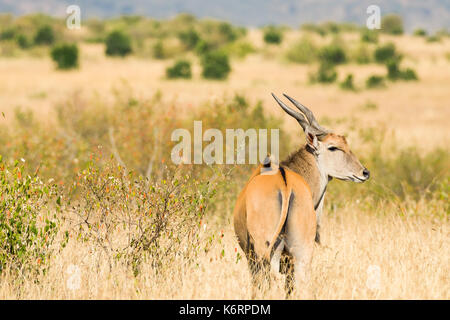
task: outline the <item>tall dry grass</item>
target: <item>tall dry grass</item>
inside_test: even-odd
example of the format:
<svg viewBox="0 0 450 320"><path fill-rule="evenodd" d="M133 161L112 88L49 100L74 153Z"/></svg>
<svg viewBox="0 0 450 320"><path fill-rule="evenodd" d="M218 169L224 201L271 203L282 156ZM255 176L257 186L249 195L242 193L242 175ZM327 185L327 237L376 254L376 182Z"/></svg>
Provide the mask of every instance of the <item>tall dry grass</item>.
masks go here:
<svg viewBox="0 0 450 320"><path fill-rule="evenodd" d="M33 174L40 163L39 173L45 180L57 176L61 199L55 219L59 229L45 267L38 275L14 271L7 263L0 277L0 298L9 299L247 299L252 297L248 270L244 255L238 245L231 226L231 215L236 195L250 173L251 166L183 166L178 169L160 160L170 158L171 143L163 146L149 176L145 177L150 154L142 153L142 148L152 147L156 138L152 127L146 128L145 123L155 122L163 133L179 126L189 127L194 119L204 119L206 127L224 128L256 126L268 127L281 125L279 120L262 114L263 105L249 103L243 96L236 96L215 104L207 103L189 117L174 112L170 118L153 111L169 107L158 97L144 102L127 95L117 97L118 102L106 108L101 100L70 99L57 104L53 130L43 130L30 113L21 110L11 124L3 127L4 135L11 143L2 147L5 163L18 156L23 157L28 168L22 170L23 174ZM445 149L436 149L426 154L400 147L383 128L361 128L350 118L339 120L347 128L352 148L372 173L371 181L361 185L332 180L327 197L322 228L322 246L315 246L311 277L312 298L320 299L449 299L448 258L449 241L448 230L449 152ZM271 287L257 293L257 298L285 299L282 277L273 275ZM282 133L285 148L281 152L285 155L294 147L286 133ZM379 280L373 280L373 267L380 271ZM77 117L63 117L74 110L78 110ZM56 212L55 205L39 212ZM171 188L175 182L181 184L179 192ZM71 142L71 148L63 148L65 141ZM114 142L108 131L114 127ZM327 125L333 127L333 120L326 120ZM83 112L85 104L92 106ZM155 230L160 230L155 241Z"/></svg>
<svg viewBox="0 0 450 320"><path fill-rule="evenodd" d="M411 212L411 216L401 214L395 206L381 206L378 212L368 212L356 204L350 204L335 213L327 212L323 220L322 236L324 244L315 247L312 268L312 285L314 298L321 299L446 299L450 298L448 248L448 223L434 221ZM54 257L47 275L37 283L31 279L15 287L12 280L3 276L0 287L0 298L5 299L251 299L250 280L246 262L241 258L238 262L233 230L226 224L221 242L216 242L209 252L201 254L195 265L187 265L180 261L168 267L163 276L156 273L149 263L144 263L140 274L135 277L130 269L122 265L114 265L110 271L107 261L101 258L101 252L88 245L71 240L62 253ZM256 298L275 299L285 299L283 279L275 279L271 288L267 292L258 294ZM370 275L369 266L379 266L381 273L379 288L372 290L367 286ZM73 264L79 268L80 284L78 291L69 289L75 275ZM417 208L425 216L430 210L425 203ZM216 229L215 233L218 238L221 231Z"/></svg>

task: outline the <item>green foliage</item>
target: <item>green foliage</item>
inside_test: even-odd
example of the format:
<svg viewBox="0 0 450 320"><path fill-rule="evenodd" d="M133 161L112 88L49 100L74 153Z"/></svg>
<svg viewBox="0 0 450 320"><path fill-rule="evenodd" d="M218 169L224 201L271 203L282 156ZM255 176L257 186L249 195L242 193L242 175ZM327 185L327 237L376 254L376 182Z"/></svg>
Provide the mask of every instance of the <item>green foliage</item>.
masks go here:
<svg viewBox="0 0 450 320"><path fill-rule="evenodd" d="M185 60L177 60L174 65L166 69L166 74L167 78L172 79L179 78L190 79L192 76L191 69L191 65L189 61Z"/></svg>
<svg viewBox="0 0 450 320"><path fill-rule="evenodd" d="M392 43L388 43L384 45L382 45L377 47L374 53L374 58L377 63L385 63L390 60L397 60L401 59L401 56L396 52L396 48L394 44Z"/></svg>
<svg viewBox="0 0 450 320"><path fill-rule="evenodd" d="M339 33L341 30L340 25L338 23L329 21L328 22L324 22L322 25L323 29L330 33Z"/></svg>
<svg viewBox="0 0 450 320"><path fill-rule="evenodd" d="M388 71L388 76L387 74L388 79L393 80L395 80L399 78L400 74L399 63L397 60L393 59L390 60L386 62L386 66Z"/></svg>
<svg viewBox="0 0 450 320"><path fill-rule="evenodd" d="M302 37L302 38L291 46L286 53L286 57L288 61L298 63L308 63L312 62L317 58L318 50L315 44L310 38L306 37Z"/></svg>
<svg viewBox="0 0 450 320"><path fill-rule="evenodd" d="M418 80L418 77L416 73L413 69L409 68L404 69L406 70L401 71L400 78L403 80L408 80L406 81L413 80Z"/></svg>
<svg viewBox="0 0 450 320"><path fill-rule="evenodd" d="M378 43L378 31L376 30L372 30L365 28L363 28L361 32L361 40L362 42L373 43Z"/></svg>
<svg viewBox="0 0 450 320"><path fill-rule="evenodd" d="M106 52L105 50L106 55L111 56L120 56L122 57L132 53L131 40L129 36L122 32L117 30L112 32L108 34L105 41L106 47Z"/></svg>
<svg viewBox="0 0 450 320"><path fill-rule="evenodd" d="M163 41L161 40L159 40L155 42L152 47L152 54L155 59L162 59L166 58L166 55Z"/></svg>
<svg viewBox="0 0 450 320"><path fill-rule="evenodd" d="M201 64L203 69L202 72L202 76L207 79L226 79L231 69L229 62L229 59L227 54L221 51L211 51L202 56L201 60Z"/></svg>
<svg viewBox="0 0 450 320"><path fill-rule="evenodd" d="M381 30L386 33L390 34L397 35L403 34L403 22L402 18L398 15L393 14L389 14L389 15L384 16L381 21Z"/></svg>
<svg viewBox="0 0 450 320"><path fill-rule="evenodd" d="M52 48L51 53L51 57L56 63L58 69L69 69L78 67L78 60L79 52L78 48L76 44L59 44Z"/></svg>
<svg viewBox="0 0 450 320"><path fill-rule="evenodd" d="M38 29L34 37L34 43L37 45L51 45L55 42L55 37L53 29L50 25L44 25Z"/></svg>
<svg viewBox="0 0 450 320"><path fill-rule="evenodd" d="M25 49L29 48L31 45L31 44L26 36L22 34L18 34L15 39L17 43L20 48Z"/></svg>
<svg viewBox="0 0 450 320"><path fill-rule="evenodd" d="M368 89L375 88L381 88L385 87L384 77L382 76L377 75L373 75L369 77L368 77L366 81L366 86Z"/></svg>
<svg viewBox="0 0 450 320"><path fill-rule="evenodd" d="M0 40L13 40L16 35L16 30L13 28L9 28L2 30L0 33Z"/></svg>
<svg viewBox="0 0 450 320"><path fill-rule="evenodd" d="M196 30L192 28L185 31L180 32L178 36L180 40L186 47L186 48L190 50L195 48L199 42L200 41L200 37L198 33L199 32L194 31Z"/></svg>
<svg viewBox="0 0 450 320"><path fill-rule="evenodd" d="M61 199L57 193L57 188L53 185L46 184L35 175L31 176L24 173L24 166L17 161L11 166L7 165L0 155L0 192L1 196L0 203L0 273L6 269L18 275L30 273L34 275L45 271L52 250L51 246L59 228L55 214L50 214L46 209L51 201L55 203L57 209L61 203Z"/></svg>
<svg viewBox="0 0 450 320"><path fill-rule="evenodd" d="M356 89L354 85L353 78L353 74L348 74L344 81L340 83L340 88L344 90L346 90L355 91Z"/></svg>
<svg viewBox="0 0 450 320"><path fill-rule="evenodd" d="M195 52L200 56L201 56L212 50L212 46L213 47L211 44L204 40L199 40L195 48Z"/></svg>
<svg viewBox="0 0 450 320"><path fill-rule="evenodd" d="M324 36L330 33L336 34L340 32L352 32L357 31L361 28L357 25L352 23L340 23L330 21L319 24L306 23L301 26L301 30L316 33L322 36Z"/></svg>
<svg viewBox="0 0 450 320"><path fill-rule="evenodd" d="M225 38L226 42L230 42L234 41L239 37L238 32L230 23L226 22L221 22L219 25L218 30L219 28L219 33Z"/></svg>
<svg viewBox="0 0 450 320"><path fill-rule="evenodd" d="M227 45L223 48L223 52L224 51L231 56L233 56L241 59L252 53L256 52L256 50L250 42L243 40L238 40L236 41L231 43Z"/></svg>
<svg viewBox="0 0 450 320"><path fill-rule="evenodd" d="M316 33L322 36L324 36L327 34L327 30L322 26L316 24L310 23L306 23L301 26L301 30L311 32Z"/></svg>
<svg viewBox="0 0 450 320"><path fill-rule="evenodd" d="M441 38L439 36L435 35L431 35L427 37L426 40L426 41L430 43L435 42L440 42L441 40Z"/></svg>
<svg viewBox="0 0 450 320"><path fill-rule="evenodd" d="M388 72L388 76L387 74L388 79L395 81L396 80L404 80L408 81L413 80L418 80L418 78L414 70L410 68L404 69L406 70L401 70L399 66L399 61L395 59L391 60L389 60L386 64L386 65Z"/></svg>
<svg viewBox="0 0 450 320"><path fill-rule="evenodd" d="M270 44L280 44L282 41L282 37L283 39L282 31L278 28L273 27L275 26L270 26L264 30L263 38L265 43Z"/></svg>
<svg viewBox="0 0 450 320"><path fill-rule="evenodd" d="M321 62L316 73L317 74L311 74L310 76L310 80L313 84L315 82L324 83L332 83L336 81L337 77L337 73L335 69L334 64L329 64Z"/></svg>
<svg viewBox="0 0 450 320"><path fill-rule="evenodd" d="M425 36L427 35L427 31L421 28L417 28L419 29L414 30L413 34L416 36Z"/></svg>
<svg viewBox="0 0 450 320"><path fill-rule="evenodd" d="M320 49L318 54L319 58L323 63L333 65L341 64L346 62L347 60L346 54L344 49L340 46L335 44L332 44L325 46Z"/></svg>

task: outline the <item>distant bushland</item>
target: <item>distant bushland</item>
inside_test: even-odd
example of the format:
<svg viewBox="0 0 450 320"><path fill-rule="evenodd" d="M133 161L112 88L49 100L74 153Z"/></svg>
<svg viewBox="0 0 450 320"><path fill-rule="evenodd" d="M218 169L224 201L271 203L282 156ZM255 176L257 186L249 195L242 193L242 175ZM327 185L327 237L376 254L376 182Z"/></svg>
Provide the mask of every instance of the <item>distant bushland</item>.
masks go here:
<svg viewBox="0 0 450 320"><path fill-rule="evenodd" d="M109 56L119 56L124 57L132 52L131 41L128 35L120 31L116 30L109 33L105 40L106 49L105 53Z"/></svg>

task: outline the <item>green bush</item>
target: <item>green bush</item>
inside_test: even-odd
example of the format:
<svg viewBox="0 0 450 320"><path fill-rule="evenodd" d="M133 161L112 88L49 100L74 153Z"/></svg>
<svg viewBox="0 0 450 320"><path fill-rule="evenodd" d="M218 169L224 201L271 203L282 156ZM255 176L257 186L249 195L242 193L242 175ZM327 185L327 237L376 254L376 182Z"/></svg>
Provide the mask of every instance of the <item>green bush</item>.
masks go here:
<svg viewBox="0 0 450 320"><path fill-rule="evenodd" d="M343 48L335 44L332 44L325 46L320 49L318 54L321 61L326 64L335 64L333 65L345 63L347 59L346 54Z"/></svg>
<svg viewBox="0 0 450 320"><path fill-rule="evenodd" d="M16 37L16 41L19 47L23 49L26 49L30 47L31 45L28 39L25 35L21 34L18 34Z"/></svg>
<svg viewBox="0 0 450 320"><path fill-rule="evenodd" d="M22 275L28 272L35 274L44 271L50 257L51 247L58 229L55 213L52 218L44 208L48 207L48 203L56 199L56 206L60 205L60 197L56 198L57 190L55 185L49 185L40 180L36 175L32 176L24 173L24 166L17 161L11 166L7 165L0 155L0 192L1 196L0 207L0 273L7 268L13 272L17 272Z"/></svg>
<svg viewBox="0 0 450 320"><path fill-rule="evenodd" d="M272 26L270 27L268 27L264 32L264 42L270 44L280 44L282 41L282 34L281 30Z"/></svg>
<svg viewBox="0 0 450 320"><path fill-rule="evenodd" d="M381 23L381 30L386 33L390 34L397 35L403 34L403 22L402 18L398 15L392 14L390 14L383 17Z"/></svg>
<svg viewBox="0 0 450 320"><path fill-rule="evenodd" d="M231 70L228 55L223 52L219 51L214 51L206 53L202 58L201 62L203 69L202 76L207 79L225 79L228 75Z"/></svg>
<svg viewBox="0 0 450 320"><path fill-rule="evenodd" d="M355 91L356 89L354 85L353 78L353 74L348 74L344 81L340 83L340 88L344 90L346 90Z"/></svg>
<svg viewBox="0 0 450 320"><path fill-rule="evenodd" d="M6 29L1 32L0 33L0 40L10 40L14 38L16 34L16 30L13 28L10 28Z"/></svg>
<svg viewBox="0 0 450 320"><path fill-rule="evenodd" d="M430 43L433 42L440 42L441 38L439 36L435 35L430 35L432 36L428 36L426 39L426 41Z"/></svg>
<svg viewBox="0 0 450 320"><path fill-rule="evenodd" d="M152 54L155 59L165 59L166 57L164 46L164 44L162 40L158 40L157 43L156 41L152 47Z"/></svg>
<svg viewBox="0 0 450 320"><path fill-rule="evenodd" d="M399 78L400 72L399 65L399 61L394 59L392 59L386 62L386 66L388 71L388 76L387 74L388 79L393 80L395 80Z"/></svg>
<svg viewBox="0 0 450 320"><path fill-rule="evenodd" d="M385 63L390 60L400 60L401 56L396 52L396 48L394 44L392 43L387 43L387 44L377 47L374 53L374 58L377 63Z"/></svg>
<svg viewBox="0 0 450 320"><path fill-rule="evenodd" d="M314 83L314 82L325 83L334 83L337 78L337 73L335 69L334 64L325 63L321 62L316 73L317 74L314 74L310 75L310 81Z"/></svg>
<svg viewBox="0 0 450 320"><path fill-rule="evenodd" d="M51 45L54 43L55 39L54 32L52 27L48 25L45 25L38 29L34 37L34 43L37 45Z"/></svg>
<svg viewBox="0 0 450 320"><path fill-rule="evenodd" d="M235 41L238 37L237 31L230 23L226 22L221 22L219 25L219 33L225 38L226 42L230 42Z"/></svg>
<svg viewBox="0 0 450 320"><path fill-rule="evenodd" d="M249 54L256 52L256 50L250 42L243 40L239 40L226 45L223 49L224 51L231 56L232 56L240 58L244 58Z"/></svg>
<svg viewBox="0 0 450 320"><path fill-rule="evenodd" d="M335 33L335 34L340 32L341 30L341 28L339 24L335 22L328 21L323 23L322 24L323 29L331 33Z"/></svg>
<svg viewBox="0 0 450 320"><path fill-rule="evenodd" d="M286 56L287 60L297 63L309 63L313 61L317 58L317 54L318 50L314 43L307 37L302 37L298 42L294 43L292 47L287 51Z"/></svg>
<svg viewBox="0 0 450 320"><path fill-rule="evenodd" d="M361 41L363 42L374 43L378 43L378 31L376 30L372 30L365 28L364 28L361 33Z"/></svg>
<svg viewBox="0 0 450 320"><path fill-rule="evenodd" d="M166 69L166 74L167 78L171 79L180 78L188 79L192 77L191 70L191 65L189 61L183 60L177 60L174 65Z"/></svg>
<svg viewBox="0 0 450 320"><path fill-rule="evenodd" d="M200 39L197 44L195 48L195 51L197 55L201 56L212 50L212 48L213 46L209 43L207 41Z"/></svg>
<svg viewBox="0 0 450 320"><path fill-rule="evenodd" d="M370 89L371 88L380 88L385 87L384 77L383 76L373 75L366 80L366 87Z"/></svg>
<svg viewBox="0 0 450 320"><path fill-rule="evenodd" d="M106 55L111 56L126 56L132 52L131 41L129 36L120 31L111 31L106 38L105 42L106 46L106 52L105 50Z"/></svg>
<svg viewBox="0 0 450 320"><path fill-rule="evenodd" d="M413 34L416 36L426 36L427 34L426 30L422 29L423 28L419 28L413 31L415 32Z"/></svg>
<svg viewBox="0 0 450 320"><path fill-rule="evenodd" d="M394 60L389 60L386 64L386 65L388 72L388 76L387 74L388 79L395 81L395 80L399 80L399 79L408 81L411 80L418 80L418 78L414 70L410 68L403 70L400 69L398 60L392 59Z"/></svg>
<svg viewBox="0 0 450 320"><path fill-rule="evenodd" d="M78 48L76 44L61 44L54 47L51 51L51 56L53 60L57 63L57 69L69 69L78 67L78 59L79 53Z"/></svg>
<svg viewBox="0 0 450 320"><path fill-rule="evenodd" d="M404 80L408 81L411 80L418 80L418 77L416 73L413 69L409 68L404 69L406 70L401 71L401 79Z"/></svg>
<svg viewBox="0 0 450 320"><path fill-rule="evenodd" d="M324 36L329 33L336 34L340 32L352 32L359 31L360 27L357 25L352 23L348 23L342 22L344 23L330 22L325 22L320 24L306 23L301 26L301 30L312 32L316 33L322 36Z"/></svg>
<svg viewBox="0 0 450 320"><path fill-rule="evenodd" d="M200 40L200 36L193 28L189 29L190 30L179 32L178 36L181 42L185 45L187 49L194 49Z"/></svg>
<svg viewBox="0 0 450 320"><path fill-rule="evenodd" d="M302 30L319 34L319 35L324 36L327 34L327 30L322 26L316 24L310 23L306 23L301 26L301 30Z"/></svg>

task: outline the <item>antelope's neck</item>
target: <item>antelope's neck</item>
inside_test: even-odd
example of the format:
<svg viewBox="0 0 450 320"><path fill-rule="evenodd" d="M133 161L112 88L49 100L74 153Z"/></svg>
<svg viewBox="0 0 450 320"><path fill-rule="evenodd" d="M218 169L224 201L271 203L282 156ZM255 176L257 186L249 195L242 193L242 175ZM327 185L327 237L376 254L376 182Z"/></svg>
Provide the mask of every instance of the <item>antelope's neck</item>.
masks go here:
<svg viewBox="0 0 450 320"><path fill-rule="evenodd" d="M311 190L313 198L314 205L317 206L323 197L326 187L328 183L328 175L322 170L317 158L305 147L303 147L296 152L292 154L285 160L280 164L283 166L295 172L303 177L308 184Z"/></svg>

